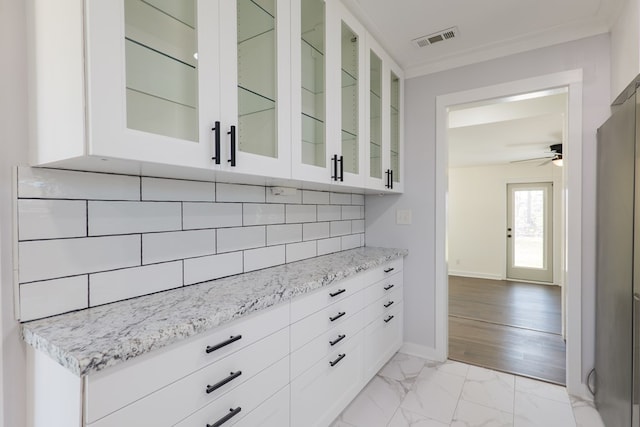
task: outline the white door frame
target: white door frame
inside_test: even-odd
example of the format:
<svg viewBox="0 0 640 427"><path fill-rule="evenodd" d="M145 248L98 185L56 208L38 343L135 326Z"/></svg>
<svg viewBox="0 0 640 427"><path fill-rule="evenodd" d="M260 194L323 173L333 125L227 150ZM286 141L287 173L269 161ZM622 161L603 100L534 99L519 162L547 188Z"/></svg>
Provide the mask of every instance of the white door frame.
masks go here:
<svg viewBox="0 0 640 427"><path fill-rule="evenodd" d="M435 241L435 335L435 353L442 360L446 360L448 353L448 272L446 246L447 232L448 162L448 131L447 120L449 107L462 104L562 87L568 88L568 130L563 152L566 159L563 166L564 186L562 190L566 196L565 233L566 250L563 277L567 296L566 303L567 320L566 327L566 360L572 363L566 363L567 372L566 381L568 393L579 396L590 396L582 379L582 306L581 278L582 268L582 82L582 70L578 69L438 96L436 100Z"/></svg>

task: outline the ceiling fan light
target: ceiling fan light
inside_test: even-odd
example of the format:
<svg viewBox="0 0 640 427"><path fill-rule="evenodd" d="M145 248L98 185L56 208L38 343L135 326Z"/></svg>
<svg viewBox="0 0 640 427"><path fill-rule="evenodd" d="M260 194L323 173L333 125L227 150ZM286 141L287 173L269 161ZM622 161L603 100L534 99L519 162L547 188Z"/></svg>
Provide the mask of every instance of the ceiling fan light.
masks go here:
<svg viewBox="0 0 640 427"><path fill-rule="evenodd" d="M559 167L562 167L563 165L563 156L560 154L558 154L553 158L552 163L555 165Z"/></svg>

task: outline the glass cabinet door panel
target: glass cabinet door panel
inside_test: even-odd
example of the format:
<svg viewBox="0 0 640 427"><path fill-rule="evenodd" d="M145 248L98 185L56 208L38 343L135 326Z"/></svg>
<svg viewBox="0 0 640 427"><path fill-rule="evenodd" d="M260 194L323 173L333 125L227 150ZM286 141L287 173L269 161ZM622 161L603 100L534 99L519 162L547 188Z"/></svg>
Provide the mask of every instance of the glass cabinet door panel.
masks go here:
<svg viewBox="0 0 640 427"><path fill-rule="evenodd" d="M370 53L370 118L369 158L370 166L369 173L371 178L382 178L382 150L381 152L382 136L381 126L382 112L381 92L382 84L382 61L372 50Z"/></svg>
<svg viewBox="0 0 640 427"><path fill-rule="evenodd" d="M344 171L355 174L359 174L358 119L359 104L358 106L359 89L358 74L359 70L358 57L358 37L350 27L342 21L341 40L342 118L342 155L344 158Z"/></svg>
<svg viewBox="0 0 640 427"><path fill-rule="evenodd" d="M390 167L393 172L393 182L400 182L400 152L400 104L400 79L393 72L391 73L390 98Z"/></svg>
<svg viewBox="0 0 640 427"><path fill-rule="evenodd" d="M325 116L325 58L324 54L325 40L325 0L301 0L301 67L302 93L301 98L302 141L301 160L303 164L326 167Z"/></svg>
<svg viewBox="0 0 640 427"><path fill-rule="evenodd" d="M244 152L275 158L278 157L278 149L276 123L277 94L276 77L277 68L276 53L276 13L275 0L237 0L238 73L238 150Z"/></svg>
<svg viewBox="0 0 640 427"><path fill-rule="evenodd" d="M198 82L196 8L195 0L185 0L178 2L163 0L125 0L125 44L127 128L193 141L198 141Z"/></svg>

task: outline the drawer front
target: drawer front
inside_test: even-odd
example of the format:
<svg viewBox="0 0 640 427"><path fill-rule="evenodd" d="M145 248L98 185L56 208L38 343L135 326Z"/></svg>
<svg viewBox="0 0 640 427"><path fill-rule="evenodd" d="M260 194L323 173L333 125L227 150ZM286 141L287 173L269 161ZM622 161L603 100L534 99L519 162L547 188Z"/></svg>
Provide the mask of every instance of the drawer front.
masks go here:
<svg viewBox="0 0 640 427"><path fill-rule="evenodd" d="M358 292L331 305L291 325L291 351L296 350L331 328L342 324L362 309L364 305L364 296L362 292Z"/></svg>
<svg viewBox="0 0 640 427"><path fill-rule="evenodd" d="M351 339L341 352L324 358L291 383L291 427L327 427L362 388L362 332ZM340 355L345 355L340 361L335 363ZM334 362L334 366L329 365Z"/></svg>
<svg viewBox="0 0 640 427"><path fill-rule="evenodd" d="M369 286L366 290L365 304L367 305L371 304L386 295L392 292L403 285L403 275L401 271L392 275Z"/></svg>
<svg viewBox="0 0 640 427"><path fill-rule="evenodd" d="M376 374L401 346L403 339L403 304L401 302L384 315L379 317L364 329L364 350L365 381L367 381Z"/></svg>
<svg viewBox="0 0 640 427"><path fill-rule="evenodd" d="M294 379L304 372L320 360L330 355L331 353L340 352L356 334L364 328L364 310L361 310L343 323L332 328L326 332L320 335L291 354L291 378Z"/></svg>
<svg viewBox="0 0 640 427"><path fill-rule="evenodd" d="M86 422L90 423L105 416L174 382L273 333L288 326L289 322L289 304L282 304L220 327L209 333L192 338L122 364L88 376L86 382ZM222 344L234 337L242 336L241 338L208 353L206 349Z"/></svg>
<svg viewBox="0 0 640 427"><path fill-rule="evenodd" d="M214 424L224 418L232 416L232 410L236 410L236 414L223 423L224 427L235 425L248 426L261 426L264 424L250 424L251 419L261 420L262 415L268 419L273 417L273 408L268 405L264 412L252 415L253 410L260 410L260 405L273 395L276 390L281 390L278 397L283 400L281 389L285 389L284 395L288 396L288 368L289 362L288 358L284 358L263 371L251 380L240 386L178 423L175 427L203 427ZM166 421L156 425L167 425ZM283 409L289 410L288 403ZM288 426L288 418L283 425ZM247 422L243 424L244 418L248 418ZM144 426L154 424L139 424ZM273 424L265 424L269 427Z"/></svg>
<svg viewBox="0 0 640 427"><path fill-rule="evenodd" d="M144 421L145 425L164 425L177 422L185 417L246 383L251 382L253 377L277 361L286 357L289 352L289 337L288 330L286 328L186 377L95 422L96 427L132 425ZM283 380L288 382L289 376L288 368ZM272 388L271 394L278 389Z"/></svg>
<svg viewBox="0 0 640 427"><path fill-rule="evenodd" d="M368 284L374 283L385 279L390 276L400 272L403 270L403 258L399 258L390 261L379 267L370 270L364 273L365 278L365 282Z"/></svg>
<svg viewBox="0 0 640 427"><path fill-rule="evenodd" d="M385 316L403 301L403 290L402 286L396 286L388 291L389 293L383 296L368 306L365 310L366 314L365 319L365 323L367 325L376 319L384 315Z"/></svg>
<svg viewBox="0 0 640 427"><path fill-rule="evenodd" d="M361 290L365 284L363 276L360 274L322 288L310 294L296 298L291 301L291 322L293 323L332 304L347 298Z"/></svg>

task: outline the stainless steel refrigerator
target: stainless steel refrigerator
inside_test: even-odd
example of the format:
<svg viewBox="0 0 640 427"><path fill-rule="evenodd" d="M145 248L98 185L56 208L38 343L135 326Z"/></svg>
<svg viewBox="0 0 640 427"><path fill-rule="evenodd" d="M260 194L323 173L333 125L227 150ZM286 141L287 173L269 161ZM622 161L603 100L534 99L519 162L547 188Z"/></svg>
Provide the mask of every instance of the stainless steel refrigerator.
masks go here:
<svg viewBox="0 0 640 427"><path fill-rule="evenodd" d="M597 164L597 232L595 396L596 405L607 427L640 427L638 415L640 356L638 352L640 333L640 172L640 97L636 90L640 82L640 75L616 100L612 107L612 116L598 129Z"/></svg>

